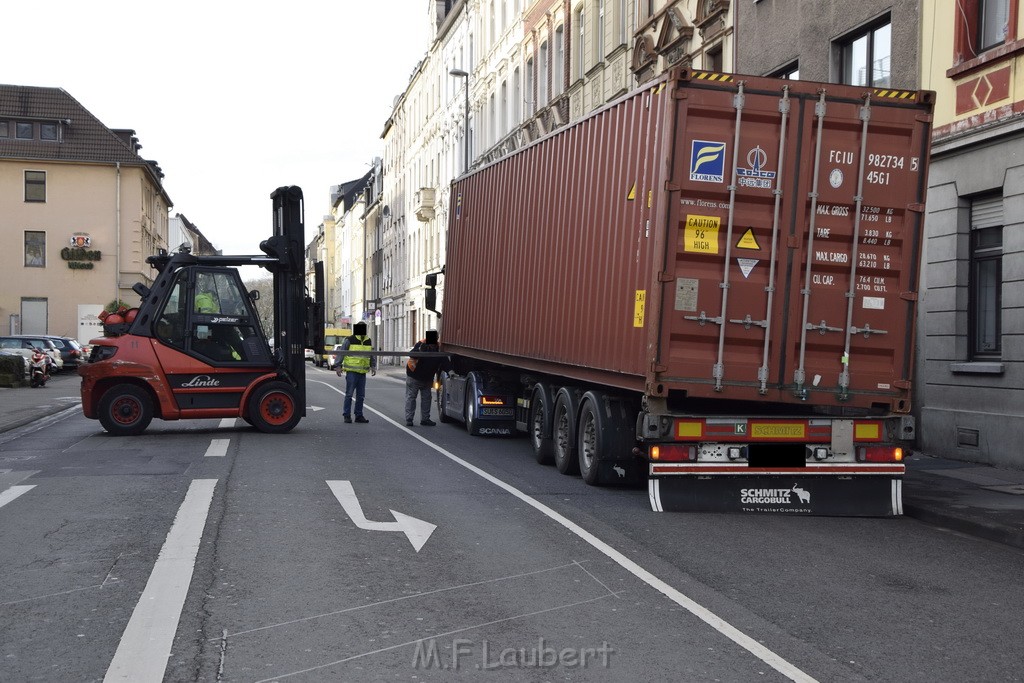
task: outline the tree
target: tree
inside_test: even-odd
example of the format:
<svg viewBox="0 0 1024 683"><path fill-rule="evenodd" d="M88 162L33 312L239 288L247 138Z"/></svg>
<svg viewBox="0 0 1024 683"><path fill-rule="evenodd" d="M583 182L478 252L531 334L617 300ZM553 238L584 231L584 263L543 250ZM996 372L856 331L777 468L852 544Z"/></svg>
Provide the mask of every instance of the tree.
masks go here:
<svg viewBox="0 0 1024 683"><path fill-rule="evenodd" d="M272 332L274 328L273 285L273 281L272 277L261 277L244 281L244 285L247 291L252 291L254 290L259 292L259 299L254 302L254 306L261 321L264 332L272 337Z"/></svg>

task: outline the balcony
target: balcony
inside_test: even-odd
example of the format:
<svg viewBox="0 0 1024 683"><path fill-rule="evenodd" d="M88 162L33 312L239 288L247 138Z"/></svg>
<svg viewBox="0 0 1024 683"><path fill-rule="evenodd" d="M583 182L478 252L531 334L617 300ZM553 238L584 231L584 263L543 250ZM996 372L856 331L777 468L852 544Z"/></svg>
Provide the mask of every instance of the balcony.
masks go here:
<svg viewBox="0 0 1024 683"><path fill-rule="evenodd" d="M419 222L426 222L434 218L435 214L435 188L420 188L415 194L414 204L415 206L415 214Z"/></svg>

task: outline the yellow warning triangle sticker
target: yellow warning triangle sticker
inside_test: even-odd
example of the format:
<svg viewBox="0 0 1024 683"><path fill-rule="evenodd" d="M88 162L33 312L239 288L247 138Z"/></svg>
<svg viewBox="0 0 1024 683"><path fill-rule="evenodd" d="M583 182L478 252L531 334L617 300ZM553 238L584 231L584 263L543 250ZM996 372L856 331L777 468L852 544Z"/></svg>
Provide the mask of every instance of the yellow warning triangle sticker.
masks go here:
<svg viewBox="0 0 1024 683"><path fill-rule="evenodd" d="M635 200L636 196L636 184L635 182L628 192L626 200L631 201Z"/></svg>
<svg viewBox="0 0 1024 683"><path fill-rule="evenodd" d="M753 233L752 228L748 228L742 235L737 244L737 248L755 250L759 250L760 247Z"/></svg>

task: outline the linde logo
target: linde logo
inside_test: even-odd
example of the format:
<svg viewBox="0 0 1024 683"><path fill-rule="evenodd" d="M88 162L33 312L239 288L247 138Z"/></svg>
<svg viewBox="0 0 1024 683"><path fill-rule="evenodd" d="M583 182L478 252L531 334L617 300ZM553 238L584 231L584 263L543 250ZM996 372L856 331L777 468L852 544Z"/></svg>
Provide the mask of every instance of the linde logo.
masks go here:
<svg viewBox="0 0 1024 683"><path fill-rule="evenodd" d="M810 504L810 492L794 484L793 488L785 489L741 489L741 503L746 504L793 504L792 494L796 494L799 503L804 504Z"/></svg>
<svg viewBox="0 0 1024 683"><path fill-rule="evenodd" d="M200 375L194 377L187 382L180 385L181 388L191 388L212 387L216 387L220 385L220 381L207 375Z"/></svg>

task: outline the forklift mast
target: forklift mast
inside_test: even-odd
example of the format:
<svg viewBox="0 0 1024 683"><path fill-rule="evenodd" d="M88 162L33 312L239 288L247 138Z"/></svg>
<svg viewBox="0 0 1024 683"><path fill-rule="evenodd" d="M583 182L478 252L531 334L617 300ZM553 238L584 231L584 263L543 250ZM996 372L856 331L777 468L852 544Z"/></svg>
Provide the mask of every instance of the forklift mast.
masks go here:
<svg viewBox="0 0 1024 683"><path fill-rule="evenodd" d="M304 246L303 195L299 186L280 187L271 194L273 205L273 236L260 243L260 250L275 258L275 263L266 266L273 275L274 305L274 349L288 375L294 379L305 408L305 369L304 348L323 348L323 317L324 279L322 262L314 262L313 282L314 298L306 294L306 275L304 265Z"/></svg>

